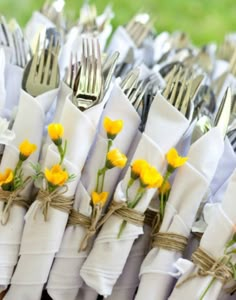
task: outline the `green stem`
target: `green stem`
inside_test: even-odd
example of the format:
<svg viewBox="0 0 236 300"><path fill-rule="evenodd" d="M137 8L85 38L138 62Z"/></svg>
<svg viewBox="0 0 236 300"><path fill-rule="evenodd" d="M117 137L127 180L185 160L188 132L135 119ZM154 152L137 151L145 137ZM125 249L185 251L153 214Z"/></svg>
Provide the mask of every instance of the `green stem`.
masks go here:
<svg viewBox="0 0 236 300"><path fill-rule="evenodd" d="M204 298L207 293L212 286L214 282L216 279L213 277L206 289L205 289L203 293L199 299L200 300L204 300Z"/></svg>
<svg viewBox="0 0 236 300"><path fill-rule="evenodd" d="M67 141L66 139L64 146L63 148L62 145L57 146L60 156L60 162L59 164L61 165L63 163L65 156L67 148Z"/></svg>
<svg viewBox="0 0 236 300"><path fill-rule="evenodd" d="M121 239L120 238L126 226L127 222L128 221L123 221L120 227L118 235L117 234L117 239Z"/></svg>
<svg viewBox="0 0 236 300"><path fill-rule="evenodd" d="M14 172L14 178L16 176L18 172L21 168L23 163L23 161L19 159L15 169Z"/></svg>
<svg viewBox="0 0 236 300"><path fill-rule="evenodd" d="M104 191L103 190L105 179L106 172L107 170L106 166L106 162L105 160L105 164L103 168L104 169L100 169L103 170L102 175L101 185L99 191L100 192ZM108 152L109 152L113 142L111 139L108 139L108 141L106 155L106 157ZM99 189L99 186L98 187Z"/></svg>
<svg viewBox="0 0 236 300"><path fill-rule="evenodd" d="M134 179L132 178L130 178L128 184L127 183L126 193L126 197L127 201L129 198L128 193L130 188L133 184L134 183Z"/></svg>
<svg viewBox="0 0 236 300"><path fill-rule="evenodd" d="M164 194L161 193L160 196L160 213L161 221L162 221L164 217L165 207L164 198ZM165 172L167 173L165 173L163 181L161 186L160 188L161 190L166 183L171 175L171 172L167 171Z"/></svg>

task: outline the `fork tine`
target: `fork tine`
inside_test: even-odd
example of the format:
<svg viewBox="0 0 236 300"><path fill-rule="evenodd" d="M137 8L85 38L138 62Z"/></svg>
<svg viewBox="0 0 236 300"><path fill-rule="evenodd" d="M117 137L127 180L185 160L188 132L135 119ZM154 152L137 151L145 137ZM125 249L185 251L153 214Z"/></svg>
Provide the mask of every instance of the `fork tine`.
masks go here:
<svg viewBox="0 0 236 300"><path fill-rule="evenodd" d="M130 98L130 100L129 98L131 104L134 104L137 97L141 90L143 85L143 81L141 81L138 85L136 89L132 94Z"/></svg>
<svg viewBox="0 0 236 300"><path fill-rule="evenodd" d="M40 35L39 35L36 47L36 50L32 60L32 63L30 68L28 77L30 77L35 78L37 75L37 66L39 58L39 51L40 39Z"/></svg>
<svg viewBox="0 0 236 300"><path fill-rule="evenodd" d="M182 68L180 67L176 76L174 80L174 86L171 92L171 97L170 95L169 102L173 105L174 105L176 98L178 85L179 85L181 73L182 72Z"/></svg>
<svg viewBox="0 0 236 300"><path fill-rule="evenodd" d="M99 41L100 40L96 39L97 49L97 67L96 65L97 71L97 77L96 75L97 79L96 81L97 83L98 84L94 86L100 89L100 86L102 86L102 64L101 51Z"/></svg>
<svg viewBox="0 0 236 300"><path fill-rule="evenodd" d="M171 88L173 81L174 76L177 70L177 66L175 64L174 66L170 72L169 74L170 74L169 78L167 82L167 85L163 93L163 95L167 100L168 95L170 94Z"/></svg>
<svg viewBox="0 0 236 300"><path fill-rule="evenodd" d="M1 20L2 30L5 38L6 44L6 45L10 47L11 46L10 43L10 35L6 21L4 16L1 16Z"/></svg>
<svg viewBox="0 0 236 300"><path fill-rule="evenodd" d="M43 84L47 84L48 83L49 85L50 77L50 69L52 57L53 38L51 35L48 51L47 49L47 55L45 55L46 61L45 66L44 64L43 80Z"/></svg>
<svg viewBox="0 0 236 300"><path fill-rule="evenodd" d="M18 66L19 64L19 56L17 44L16 39L15 33L14 31L12 35L13 39L14 50L15 58L14 56L15 62Z"/></svg>
<svg viewBox="0 0 236 300"><path fill-rule="evenodd" d="M186 88L186 83L188 74L188 70L186 70L184 76L182 84L181 82L181 87L179 92L178 95L178 96L175 103L175 106L179 111L181 107L181 102L183 101L181 101L183 97L184 91Z"/></svg>
<svg viewBox="0 0 236 300"><path fill-rule="evenodd" d="M192 86L192 84L193 80L190 80L189 84L188 82L188 86L186 90L185 96L182 103L180 110L180 113L181 111L183 115L187 117L187 115L185 114L187 114L190 103L191 97L190 97Z"/></svg>
<svg viewBox="0 0 236 300"><path fill-rule="evenodd" d="M150 83L151 82L147 82L145 86L144 84L144 88L142 84L143 89L139 96L136 100L134 104L134 106L136 109L137 111L142 101L144 94L145 94L148 87Z"/></svg>

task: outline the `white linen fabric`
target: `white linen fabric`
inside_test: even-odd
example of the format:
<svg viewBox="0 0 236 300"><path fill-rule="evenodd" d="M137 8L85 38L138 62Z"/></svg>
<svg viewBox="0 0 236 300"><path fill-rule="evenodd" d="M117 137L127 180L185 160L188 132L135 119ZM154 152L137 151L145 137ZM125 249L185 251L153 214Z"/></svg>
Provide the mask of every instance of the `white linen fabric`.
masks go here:
<svg viewBox="0 0 236 300"><path fill-rule="evenodd" d="M81 275L87 285L91 287L105 297L111 295L114 286L123 269L133 244L139 235L143 234L143 228L128 223L119 239L116 238L122 223L121 219L115 216L111 216L103 226L96 239L93 247L81 270ZM146 129L142 136L132 160L140 158L145 159L151 164L155 166L162 172L165 164L164 154L177 143L188 127L189 121L179 112L166 101L162 96L158 94L153 101L148 118ZM130 176L129 170L118 185L115 192L114 199L116 202L126 201L125 192L126 186ZM155 189L149 189L135 208L142 213L146 210L155 192ZM137 182L130 190L130 194L131 200L134 196L137 186ZM175 131L175 135L170 133Z"/></svg>
<svg viewBox="0 0 236 300"><path fill-rule="evenodd" d="M225 245L231 239L235 229L236 217L235 205L236 179L236 172L235 170L230 179L228 187L221 205L218 205L218 211L211 220L200 242L200 247L216 259L218 259L224 255ZM175 288L168 299L171 300L175 300L192 297L190 298L196 300L200 298L212 279L210 275L203 277L196 277L187 281L180 286ZM186 278L191 274L195 273L197 268L192 262L182 259L177 262L176 266L180 271L182 275L177 282L180 282ZM204 300L226 299L219 296L223 286L222 282L216 279L215 282L205 295Z"/></svg>
<svg viewBox="0 0 236 300"><path fill-rule="evenodd" d="M35 163L38 161L42 140L45 116L56 96L57 90L53 90L43 94L35 98L31 96L22 90L20 99L18 112L13 126L13 130L15 133L15 139L5 148L2 159L0 168L3 172L6 168L10 168L14 169L17 163L19 155L18 147L23 140L27 139L32 143L37 144L37 149L24 164L24 176L25 178L32 175L33 171L29 163ZM13 206L11 212L9 222L5 225L0 224L0 283L1 289L5 289L10 282L11 277L19 255L19 249L24 223L25 208L18 206ZM28 199L30 195L30 188L26 188L21 194ZM2 217L3 203L0 201L0 220Z"/></svg>
<svg viewBox="0 0 236 300"><path fill-rule="evenodd" d="M25 300L40 299L43 287L48 277L49 273L55 254L59 249L67 222L68 214L60 211L51 207L49 209L49 218L47 222L44 221L42 213L38 208L40 201L35 201L31 206L25 218L26 223L24 228L20 251L20 258L11 282L11 286L5 298L8 299L14 299L17 294L18 299ZM74 196L78 180L87 156L94 139L96 132L96 127L99 121L102 111L104 103L101 103L82 113L67 97L60 121L64 128L64 138L68 143L66 155L64 164L70 173L76 175L76 180L68 183L68 190L65 196ZM58 161L58 155L54 149L54 144L47 149L44 165L50 167Z"/></svg>
<svg viewBox="0 0 236 300"><path fill-rule="evenodd" d="M173 233L182 235L188 238L200 204L215 173L216 168L224 148L223 139L218 129L214 128L202 137L191 146L188 155L189 159L187 163L179 169L175 178L167 204L164 218L159 232ZM140 273L141 280L137 294L135 298L137 300L144 299L144 295L148 292L150 300L155 299L158 294L158 299L166 300L174 284L175 278L178 274L175 269L174 264L182 254L178 252L155 247L149 252L142 265Z"/></svg>

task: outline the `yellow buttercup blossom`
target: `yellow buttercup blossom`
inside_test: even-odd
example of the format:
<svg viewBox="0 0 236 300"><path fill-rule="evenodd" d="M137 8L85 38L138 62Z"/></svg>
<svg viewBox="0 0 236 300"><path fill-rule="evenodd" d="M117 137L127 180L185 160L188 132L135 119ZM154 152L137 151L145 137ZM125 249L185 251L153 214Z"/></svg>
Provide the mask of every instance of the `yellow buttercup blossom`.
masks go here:
<svg viewBox="0 0 236 300"><path fill-rule="evenodd" d="M94 205L101 205L103 207L107 200L108 196L108 192L103 192L99 193L95 192L92 192L92 201Z"/></svg>
<svg viewBox="0 0 236 300"><path fill-rule="evenodd" d="M167 181L163 184L162 185L159 189L159 193L164 195L168 193L170 191L171 187L170 183L168 182L170 181Z"/></svg>
<svg viewBox="0 0 236 300"><path fill-rule="evenodd" d="M61 166L57 164L58 165L54 165L51 169L45 169L45 176L48 182L54 186L63 186L66 182L67 181L69 176L67 172L68 171L63 170Z"/></svg>
<svg viewBox="0 0 236 300"><path fill-rule="evenodd" d="M48 126L48 133L50 137L56 145L60 145L62 142L62 138L64 134L64 126L63 128L62 124L57 123L53 123Z"/></svg>
<svg viewBox="0 0 236 300"><path fill-rule="evenodd" d="M114 167L122 168L126 165L127 159L127 158L124 154L119 151L119 149L111 149L107 154L107 159L106 166L109 170L110 169Z"/></svg>
<svg viewBox="0 0 236 300"><path fill-rule="evenodd" d="M13 181L14 177L14 175L12 169L8 168L3 172L5 173L0 173L0 186L4 185L5 184L11 183Z"/></svg>
<svg viewBox="0 0 236 300"><path fill-rule="evenodd" d="M133 179L137 179L140 175L143 169L147 168L149 165L147 161L143 159L139 159L137 160L136 160L132 163L131 168L131 176Z"/></svg>
<svg viewBox="0 0 236 300"><path fill-rule="evenodd" d="M29 142L29 140L25 140L20 144L19 148L20 152L20 159L23 160L27 159L32 153L36 151L37 147L36 145Z"/></svg>
<svg viewBox="0 0 236 300"><path fill-rule="evenodd" d="M118 133L122 130L123 126L123 121L121 120L112 120L108 117L105 117L103 122L104 128L107 133L108 138L113 139L115 138Z"/></svg>
<svg viewBox="0 0 236 300"><path fill-rule="evenodd" d="M175 169L185 164L188 159L188 157L182 157L180 156L175 148L171 148L166 155L166 158L168 163L168 167L174 169Z"/></svg>
<svg viewBox="0 0 236 300"><path fill-rule="evenodd" d="M144 187L151 188L158 188L162 185L163 179L162 175L158 172L156 168L151 166L147 166L149 167L144 168L141 173L140 175L140 179L141 183Z"/></svg>

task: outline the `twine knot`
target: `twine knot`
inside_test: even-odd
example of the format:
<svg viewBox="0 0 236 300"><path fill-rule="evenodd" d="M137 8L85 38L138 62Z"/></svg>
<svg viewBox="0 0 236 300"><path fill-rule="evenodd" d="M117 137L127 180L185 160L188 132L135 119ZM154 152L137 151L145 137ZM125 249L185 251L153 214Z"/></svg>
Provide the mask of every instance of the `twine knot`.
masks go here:
<svg viewBox="0 0 236 300"><path fill-rule="evenodd" d="M23 185L16 190L14 191L8 191L0 190L0 201L4 202L4 206L2 212L1 223L2 225L6 225L9 220L10 216L11 207L14 205L17 205L23 207L27 209L29 206L29 202L22 196L20 194L24 189L27 183L31 180L29 176L24 182Z"/></svg>
<svg viewBox="0 0 236 300"><path fill-rule="evenodd" d="M229 257L226 255L217 260L206 252L206 251L199 247L193 254L192 256L192 260L194 264L198 267L196 272L192 274L191 274L185 279L176 285L179 287L183 284L191 279L195 278L199 276L204 277L209 275L218 280L222 282L224 285L229 282L233 279L233 272L230 266L228 265L229 261Z"/></svg>
<svg viewBox="0 0 236 300"><path fill-rule="evenodd" d="M73 202L73 197L67 197L63 195L68 191L68 187L66 186L62 188L60 187L54 190L53 192L49 193L48 191L44 190L40 190L38 194L37 200L41 202L38 208L42 210L44 216L44 220L47 221L48 219L48 212L50 207L52 207L61 211L69 214L72 208ZM36 215L37 211L37 209L35 213Z"/></svg>

